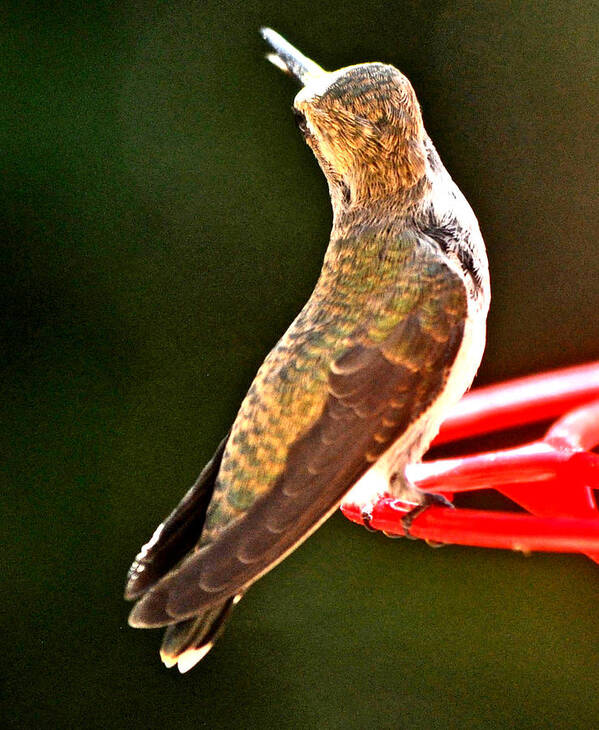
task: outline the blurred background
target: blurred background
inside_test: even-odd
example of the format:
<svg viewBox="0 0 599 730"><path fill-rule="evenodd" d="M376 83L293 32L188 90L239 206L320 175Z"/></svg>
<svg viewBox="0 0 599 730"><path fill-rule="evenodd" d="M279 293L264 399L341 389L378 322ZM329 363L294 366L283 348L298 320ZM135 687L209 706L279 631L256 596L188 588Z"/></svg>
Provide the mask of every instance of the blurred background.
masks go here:
<svg viewBox="0 0 599 730"><path fill-rule="evenodd" d="M599 262L597 255L597 5L591 0L574 3L454 2L203 2L3 3L0 25L3 99L0 111L2 299L1 422L4 484L2 716L11 727L186 728L590 728L599 718L599 571L585 557L517 554L453 547L435 552L423 544L374 536L336 515L298 551L252 589L212 654L187 676L163 669L158 656L160 632L130 630L122 590L130 560L197 475L228 428L259 364L309 296L320 268L331 220L325 181L294 126L290 108L296 86L266 61L258 27L269 24L327 69L364 61L393 62L411 79L423 107L425 123L446 165L478 215L489 251L493 289L487 348L478 384L598 358Z"/></svg>

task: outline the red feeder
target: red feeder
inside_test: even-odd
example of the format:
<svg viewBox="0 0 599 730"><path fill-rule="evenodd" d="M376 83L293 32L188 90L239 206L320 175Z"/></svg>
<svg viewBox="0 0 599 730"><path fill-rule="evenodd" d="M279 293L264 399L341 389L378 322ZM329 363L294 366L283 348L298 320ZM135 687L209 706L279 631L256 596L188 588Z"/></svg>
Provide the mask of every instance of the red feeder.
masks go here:
<svg viewBox="0 0 599 730"><path fill-rule="evenodd" d="M518 447L464 457L426 462L410 467L410 476L418 487L429 492L441 492L451 501L457 492L494 489L522 507L526 512L504 512L432 506L415 516L410 528L410 536L436 542L530 551L581 552L599 563L599 515L593 490L599 488L599 456L591 451L599 442L599 366L598 362L523 378L479 389L465 396L447 419L435 441L436 445L561 416L541 439ZM415 506L384 495L374 506L369 526L394 535L406 535L401 520ZM348 519L363 525L362 506L352 502L351 492L340 508Z"/></svg>

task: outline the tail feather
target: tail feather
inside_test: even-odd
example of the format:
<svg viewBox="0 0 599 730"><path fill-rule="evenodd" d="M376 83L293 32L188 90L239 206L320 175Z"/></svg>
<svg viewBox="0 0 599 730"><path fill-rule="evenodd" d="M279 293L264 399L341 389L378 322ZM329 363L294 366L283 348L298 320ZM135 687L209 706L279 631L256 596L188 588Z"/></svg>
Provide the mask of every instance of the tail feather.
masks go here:
<svg viewBox="0 0 599 730"><path fill-rule="evenodd" d="M181 673L187 672L201 660L210 650L215 642L222 632L233 608L243 595L239 594L209 608L201 614L168 627L165 632L160 652L163 663L169 668L177 665Z"/></svg>

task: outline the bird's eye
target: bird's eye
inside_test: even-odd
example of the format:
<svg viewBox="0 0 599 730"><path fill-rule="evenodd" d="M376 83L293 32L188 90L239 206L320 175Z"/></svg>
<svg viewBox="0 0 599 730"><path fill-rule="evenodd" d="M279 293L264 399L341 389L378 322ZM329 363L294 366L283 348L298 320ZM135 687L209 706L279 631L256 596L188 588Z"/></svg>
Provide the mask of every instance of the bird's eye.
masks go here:
<svg viewBox="0 0 599 730"><path fill-rule="evenodd" d="M296 125L300 131L305 137L309 135L309 130L305 114L302 112L294 108L293 111Z"/></svg>

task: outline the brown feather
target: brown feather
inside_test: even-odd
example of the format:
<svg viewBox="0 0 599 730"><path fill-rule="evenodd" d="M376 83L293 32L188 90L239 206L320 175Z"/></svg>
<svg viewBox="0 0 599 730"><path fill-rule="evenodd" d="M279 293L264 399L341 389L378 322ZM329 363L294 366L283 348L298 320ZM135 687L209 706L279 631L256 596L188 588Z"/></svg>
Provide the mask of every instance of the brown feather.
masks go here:
<svg viewBox="0 0 599 730"><path fill-rule="evenodd" d="M331 365L328 381L329 394L320 418L289 449L284 470L269 491L257 499L243 515L234 520L209 543L188 557L138 602L131 615L131 623L138 626L158 626L187 618L241 591L306 538L337 505L346 492L380 455L425 411L442 390L461 343L465 313L465 291L462 282L447 269L446 288L437 294L443 304L444 294L448 305L439 320L445 330L442 337L419 324L419 317L408 317L409 327L404 319L380 345L355 345ZM407 334L411 352L425 352L419 371L395 360L403 350ZM462 308L455 306L456 287L461 287Z"/></svg>

